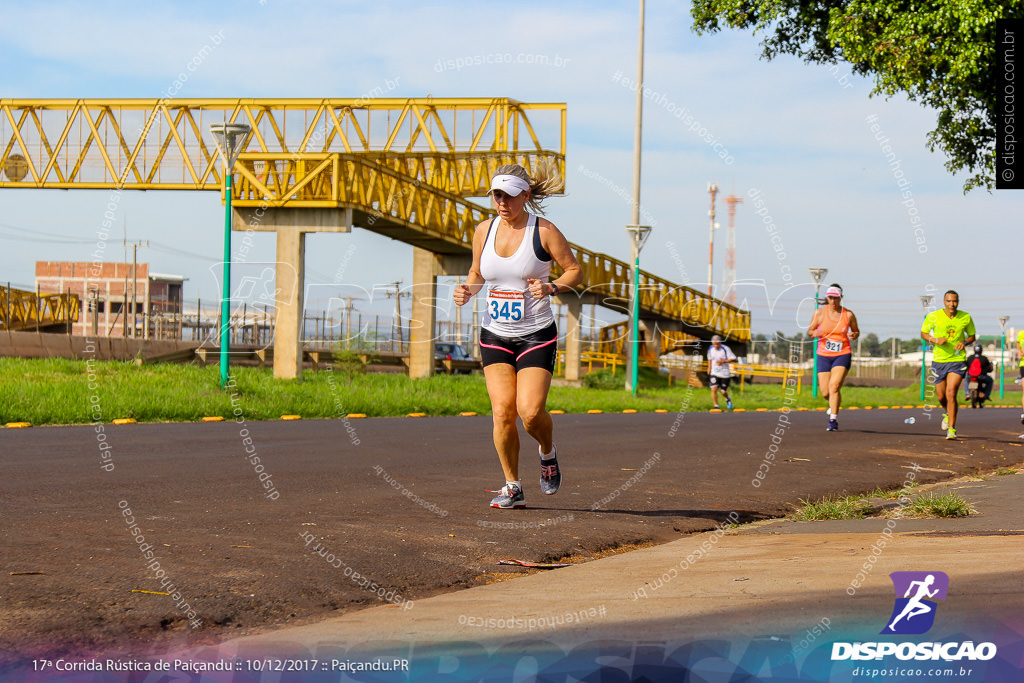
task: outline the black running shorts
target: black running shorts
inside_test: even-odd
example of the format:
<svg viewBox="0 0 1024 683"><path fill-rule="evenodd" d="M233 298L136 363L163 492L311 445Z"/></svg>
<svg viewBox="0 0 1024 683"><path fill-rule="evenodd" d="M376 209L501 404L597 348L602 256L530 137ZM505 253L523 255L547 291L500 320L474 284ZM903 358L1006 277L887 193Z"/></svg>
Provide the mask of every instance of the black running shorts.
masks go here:
<svg viewBox="0 0 1024 683"><path fill-rule="evenodd" d="M557 325L553 322L548 326L535 332L519 337L500 337L484 327L480 331L480 341L482 364L485 367L492 364L505 364L512 365L516 372L529 367L539 367L554 372L557 349Z"/></svg>

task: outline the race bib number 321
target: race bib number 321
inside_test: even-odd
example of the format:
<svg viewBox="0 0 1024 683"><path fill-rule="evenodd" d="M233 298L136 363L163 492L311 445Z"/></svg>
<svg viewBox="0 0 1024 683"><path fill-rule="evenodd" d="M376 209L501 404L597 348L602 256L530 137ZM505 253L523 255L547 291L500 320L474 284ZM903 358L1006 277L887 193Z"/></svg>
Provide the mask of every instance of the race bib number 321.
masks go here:
<svg viewBox="0 0 1024 683"><path fill-rule="evenodd" d="M525 293L521 291L490 290L486 299L487 313L493 321L505 323L515 323L523 319L525 305Z"/></svg>
<svg viewBox="0 0 1024 683"><path fill-rule="evenodd" d="M841 341L829 340L825 340L824 344L826 352L839 352L843 349L843 344Z"/></svg>

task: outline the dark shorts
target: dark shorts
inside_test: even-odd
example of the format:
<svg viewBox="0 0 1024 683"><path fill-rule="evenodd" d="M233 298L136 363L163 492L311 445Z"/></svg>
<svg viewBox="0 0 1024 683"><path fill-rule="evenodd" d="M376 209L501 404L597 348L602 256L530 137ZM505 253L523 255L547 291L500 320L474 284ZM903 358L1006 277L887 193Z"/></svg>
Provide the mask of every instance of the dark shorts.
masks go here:
<svg viewBox="0 0 1024 683"><path fill-rule="evenodd" d="M482 362L483 367L494 364L511 364L517 371L530 367L539 367L553 373L557 351L557 327L553 321L549 326L524 336L511 338L498 336L485 328L480 329L480 342Z"/></svg>
<svg viewBox="0 0 1024 683"><path fill-rule="evenodd" d="M715 387L715 386L719 387L723 390L728 390L732 377L717 377L712 375L709 380L710 386Z"/></svg>
<svg viewBox="0 0 1024 683"><path fill-rule="evenodd" d="M933 382L937 384L945 381L948 374L957 374L962 378L966 377L967 371L967 366L965 361L954 361L956 362L932 363L932 376Z"/></svg>
<svg viewBox="0 0 1024 683"><path fill-rule="evenodd" d="M849 353L836 356L823 356L819 355L817 358L817 373L830 373L833 368L839 367L843 367L847 369L851 368L852 358L852 353Z"/></svg>

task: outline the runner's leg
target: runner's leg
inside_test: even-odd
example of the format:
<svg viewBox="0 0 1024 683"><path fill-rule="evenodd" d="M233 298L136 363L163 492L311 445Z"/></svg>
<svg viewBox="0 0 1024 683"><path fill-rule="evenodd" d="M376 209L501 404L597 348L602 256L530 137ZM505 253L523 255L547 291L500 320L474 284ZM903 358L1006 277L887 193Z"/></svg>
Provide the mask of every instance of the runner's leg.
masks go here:
<svg viewBox="0 0 1024 683"><path fill-rule="evenodd" d="M551 374L547 369L538 367L529 367L519 370L517 377L516 407L527 433L537 441L544 453L550 453L553 441L553 425L551 417L546 408L546 403L551 381Z"/></svg>
<svg viewBox="0 0 1024 683"><path fill-rule="evenodd" d="M484 371L488 393L491 401L493 420L493 442L503 469L506 481L518 481L519 437L516 423L517 413L516 402L517 378L513 365L497 363L485 367Z"/></svg>
<svg viewBox="0 0 1024 683"><path fill-rule="evenodd" d="M946 394L947 400L946 405L947 413L949 416L949 426L955 429L958 410L957 395L963 376L953 373L949 373L946 378Z"/></svg>
<svg viewBox="0 0 1024 683"><path fill-rule="evenodd" d="M841 366L837 366L832 368L827 381L828 390L827 394L829 402L830 413L837 416L841 403L841 389L846 376L848 372L848 368Z"/></svg>

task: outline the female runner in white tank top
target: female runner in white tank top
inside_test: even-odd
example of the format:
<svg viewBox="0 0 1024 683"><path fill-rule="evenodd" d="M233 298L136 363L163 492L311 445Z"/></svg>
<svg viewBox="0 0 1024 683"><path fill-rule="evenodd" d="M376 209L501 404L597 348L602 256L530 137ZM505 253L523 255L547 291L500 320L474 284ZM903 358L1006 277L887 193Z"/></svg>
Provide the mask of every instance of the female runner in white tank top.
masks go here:
<svg viewBox="0 0 1024 683"><path fill-rule="evenodd" d="M563 234L551 222L526 211L527 206L539 213L544 199L560 184L557 178L545 176L533 180L520 165L507 165L498 168L489 190L499 217L479 223L474 234L472 266L464 283L455 288L453 299L460 307L481 290L486 298L480 339L485 378L492 407L494 444L507 482L490 506L507 509L525 507L525 499L518 471L520 442L515 418L520 417L528 434L538 442L541 461L540 485L544 494L556 494L562 478L553 441L553 424L545 407L556 355L557 331L550 308L550 297L573 288L582 281L581 269ZM549 282L552 259L563 269L557 281Z"/></svg>

